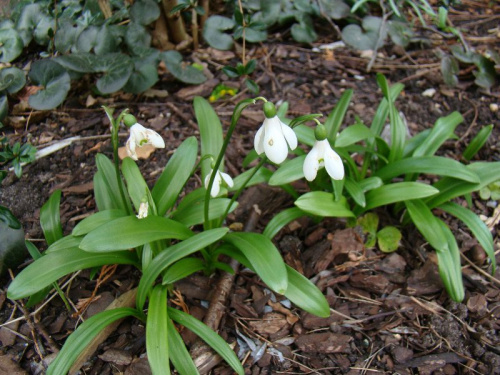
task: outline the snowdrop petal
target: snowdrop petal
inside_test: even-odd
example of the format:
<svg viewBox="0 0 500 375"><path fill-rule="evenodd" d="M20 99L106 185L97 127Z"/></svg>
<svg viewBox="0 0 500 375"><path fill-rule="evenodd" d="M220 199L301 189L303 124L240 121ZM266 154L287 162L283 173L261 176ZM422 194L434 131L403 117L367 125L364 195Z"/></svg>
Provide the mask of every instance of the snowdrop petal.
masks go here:
<svg viewBox="0 0 500 375"><path fill-rule="evenodd" d="M335 180L340 180L344 178L344 167L341 159L339 155L335 151L329 148L325 152L324 159L325 167L327 171L331 178Z"/></svg>
<svg viewBox="0 0 500 375"><path fill-rule="evenodd" d="M221 179L220 172L216 172L216 173L212 187L212 188L210 193L212 197L217 197L220 191L220 186L222 181Z"/></svg>
<svg viewBox="0 0 500 375"><path fill-rule="evenodd" d="M298 143L296 134L295 133L292 128L285 124L280 121L281 125L281 129L284 136L291 150L294 150L297 146Z"/></svg>
<svg viewBox="0 0 500 375"><path fill-rule="evenodd" d="M269 126L266 126L266 130L264 138L264 148L266 156L273 162L279 164L283 162L287 157L288 153L288 147L284 136L281 130L281 126L275 126L280 124L274 123Z"/></svg>
<svg viewBox="0 0 500 375"><path fill-rule="evenodd" d="M148 141L148 143L152 144L155 148L165 148L165 144L163 138L156 132L150 129L146 129L146 137Z"/></svg>
<svg viewBox="0 0 500 375"><path fill-rule="evenodd" d="M134 141L130 139L126 142L126 149L128 156L132 158L134 160L139 160L135 151L136 145Z"/></svg>
<svg viewBox="0 0 500 375"><path fill-rule="evenodd" d="M305 177L308 181L312 181L316 178L320 165L318 154L318 149L314 146L309 153L307 155L304 161L303 168L304 175Z"/></svg>
<svg viewBox="0 0 500 375"><path fill-rule="evenodd" d="M138 123L136 123L130 127L130 135L127 141L126 146L127 154L134 160L138 160L136 152L136 147L141 147L146 144L152 144L156 148L165 148L165 144L163 138L156 132L150 129L145 128L145 127Z"/></svg>
<svg viewBox="0 0 500 375"><path fill-rule="evenodd" d="M265 152L264 147L264 126L261 126L255 135L254 142L254 147L258 155L259 155Z"/></svg>
<svg viewBox="0 0 500 375"><path fill-rule="evenodd" d="M230 175L221 171L220 174L227 185L227 186L232 187L234 186L234 182Z"/></svg>

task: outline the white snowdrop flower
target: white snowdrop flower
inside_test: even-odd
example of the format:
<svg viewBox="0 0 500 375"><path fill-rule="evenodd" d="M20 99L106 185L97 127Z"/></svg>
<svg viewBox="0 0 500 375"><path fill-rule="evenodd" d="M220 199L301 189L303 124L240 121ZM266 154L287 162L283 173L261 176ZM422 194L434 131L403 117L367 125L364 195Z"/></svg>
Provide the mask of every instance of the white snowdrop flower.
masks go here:
<svg viewBox="0 0 500 375"><path fill-rule="evenodd" d="M146 128L138 123L136 123L130 127L130 134L129 138L126 143L126 150L128 155L134 160L138 160L136 152L136 147L141 147L147 144L151 144L156 148L165 148L165 144L163 138L156 132L150 129Z"/></svg>
<svg viewBox="0 0 500 375"><path fill-rule="evenodd" d="M326 138L326 133L323 125L319 125L317 130L321 130L315 132L317 138L313 147L306 157L303 166L303 171L305 178L309 181L313 181L316 177L319 169L325 167L330 177L336 180L340 180L344 178L344 166L340 157L331 147L329 142ZM317 135L320 133L324 133L324 137Z"/></svg>
<svg viewBox="0 0 500 375"><path fill-rule="evenodd" d="M140 203L138 215L136 215L138 219L142 219L148 217L149 205L147 201L146 202L142 202Z"/></svg>
<svg viewBox="0 0 500 375"><path fill-rule="evenodd" d="M229 187L235 186L232 178L226 173L217 170L216 173L213 184L211 189L210 194L213 197L217 197L220 191L220 188L223 180ZM214 170L210 170L212 171L205 177L205 181L204 182L205 188L208 188L209 183L211 177L214 172Z"/></svg>
<svg viewBox="0 0 500 375"><path fill-rule="evenodd" d="M259 155L263 153L273 162L277 164L281 163L287 158L289 146L292 151L297 147L297 137L293 130L276 116L276 110L273 104L267 101L264 106L264 110L266 117L262 125L256 133L254 141L254 148Z"/></svg>

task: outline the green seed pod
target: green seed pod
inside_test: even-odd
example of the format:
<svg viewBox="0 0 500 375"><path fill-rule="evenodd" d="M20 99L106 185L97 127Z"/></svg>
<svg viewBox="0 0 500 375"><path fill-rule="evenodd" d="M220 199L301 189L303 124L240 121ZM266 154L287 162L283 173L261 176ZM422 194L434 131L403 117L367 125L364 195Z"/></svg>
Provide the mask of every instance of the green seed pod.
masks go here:
<svg viewBox="0 0 500 375"><path fill-rule="evenodd" d="M274 104L270 102L266 102L263 107L266 118L271 118L275 116L276 116L276 108Z"/></svg>
<svg viewBox="0 0 500 375"><path fill-rule="evenodd" d="M326 127L322 124L318 124L315 129L315 136L316 140L321 141L327 138L327 134Z"/></svg>
<svg viewBox="0 0 500 375"><path fill-rule="evenodd" d="M130 127L137 123L137 119L133 115L129 114L125 114L123 118L123 123L128 127Z"/></svg>

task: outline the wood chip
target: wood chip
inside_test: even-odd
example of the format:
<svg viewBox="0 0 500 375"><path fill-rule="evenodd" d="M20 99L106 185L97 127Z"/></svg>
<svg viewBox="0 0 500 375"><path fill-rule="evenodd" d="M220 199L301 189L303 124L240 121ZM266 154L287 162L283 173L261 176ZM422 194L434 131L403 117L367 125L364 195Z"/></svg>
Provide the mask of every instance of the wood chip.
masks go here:
<svg viewBox="0 0 500 375"><path fill-rule="evenodd" d="M324 332L322 333L315 333L303 335L297 338L296 342L295 342L299 349L305 352L332 353L351 353L349 342L352 341L352 337L346 335L329 332Z"/></svg>

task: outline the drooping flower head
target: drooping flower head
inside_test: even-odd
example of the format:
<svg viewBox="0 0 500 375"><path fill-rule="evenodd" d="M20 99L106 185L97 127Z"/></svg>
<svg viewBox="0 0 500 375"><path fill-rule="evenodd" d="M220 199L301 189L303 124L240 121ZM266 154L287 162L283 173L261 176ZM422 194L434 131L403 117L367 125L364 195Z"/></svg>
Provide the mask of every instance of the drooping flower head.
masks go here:
<svg viewBox="0 0 500 375"><path fill-rule="evenodd" d="M156 132L143 126L136 121L134 116L130 115L124 115L124 123L130 127L130 135L126 143L126 150L128 155L134 160L138 160L136 149L137 147L141 147L147 144L151 144L156 148L165 148L165 144L163 138Z"/></svg>
<svg viewBox="0 0 500 375"><path fill-rule="evenodd" d="M277 164L281 163L287 158L289 146L292 151L297 147L297 137L293 130L287 125L280 120L276 114L276 107L271 103L267 101L264 105L264 111L266 118L256 134L254 141L254 148L259 155L263 153L273 162Z"/></svg>
<svg viewBox="0 0 500 375"><path fill-rule="evenodd" d="M213 184L211 189L210 194L213 197L217 197L220 191L220 187L221 187L223 181L228 185L226 186L232 187L234 184L233 179L226 173L225 173L218 170L214 173L216 173ZM214 170L212 169L210 173L205 177L204 185L208 190L209 182L211 177L214 172Z"/></svg>
<svg viewBox="0 0 500 375"><path fill-rule="evenodd" d="M326 136L326 130L323 124L319 124L316 129L315 133L316 139L315 143L311 150L306 157L303 166L304 177L309 181L313 181L316 177L319 169L325 167L329 176L335 180L340 180L344 178L344 166L340 157L332 148Z"/></svg>

